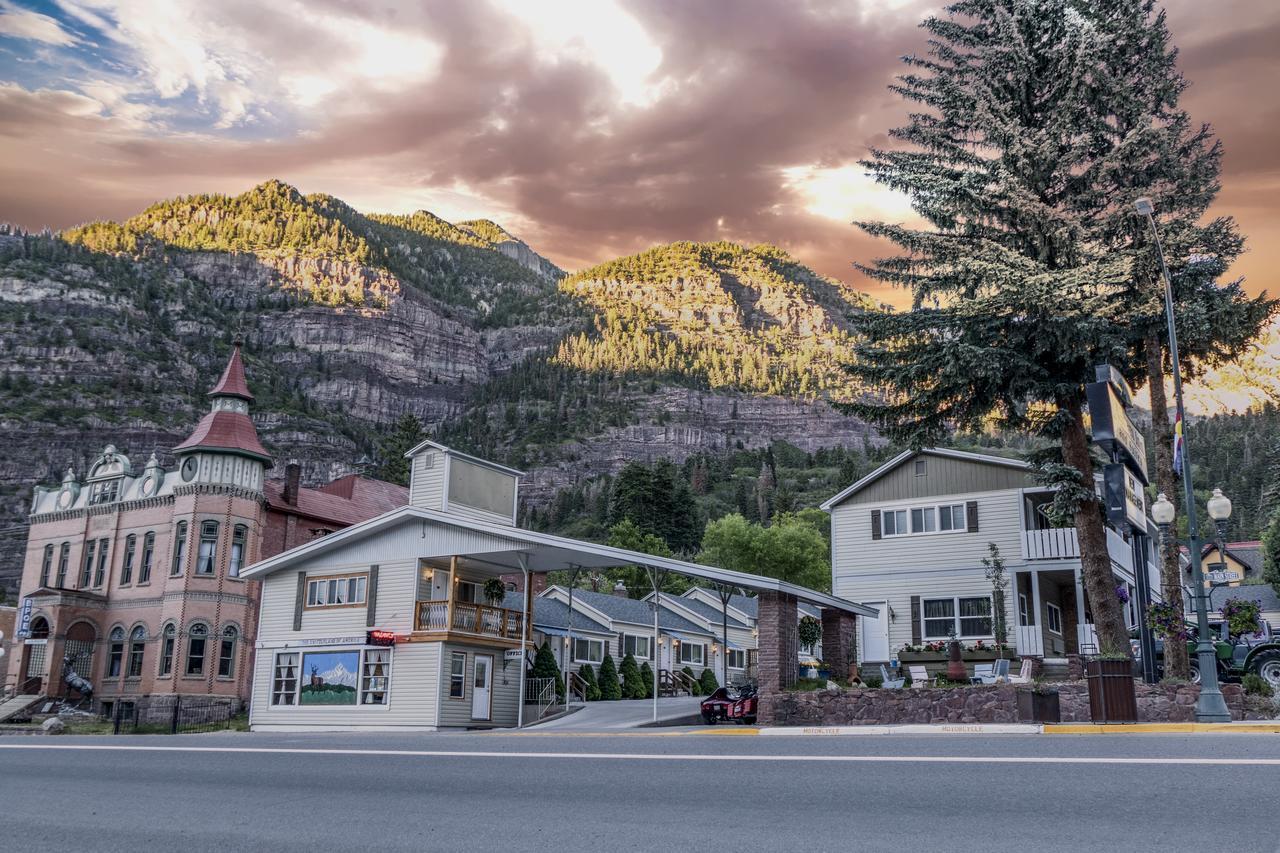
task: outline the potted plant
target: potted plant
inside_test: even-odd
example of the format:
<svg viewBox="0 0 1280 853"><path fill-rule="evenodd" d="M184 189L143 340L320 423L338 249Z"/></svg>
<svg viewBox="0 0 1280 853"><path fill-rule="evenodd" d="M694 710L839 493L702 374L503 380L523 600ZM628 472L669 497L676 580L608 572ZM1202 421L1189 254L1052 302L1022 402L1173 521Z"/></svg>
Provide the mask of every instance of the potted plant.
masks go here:
<svg viewBox="0 0 1280 853"><path fill-rule="evenodd" d="M1018 689L1017 694L1017 707L1019 722L1052 723L1061 722L1060 704L1058 690L1036 682L1030 689Z"/></svg>
<svg viewBox="0 0 1280 853"><path fill-rule="evenodd" d="M506 584L499 578L494 577L486 580L483 586L483 595L491 606L497 606L505 597L507 591Z"/></svg>
<svg viewBox="0 0 1280 853"><path fill-rule="evenodd" d="M1137 722L1136 690L1134 681L1133 662L1128 655L1107 653L1086 661L1086 682L1088 687L1091 717L1094 723L1130 723Z"/></svg>
<svg viewBox="0 0 1280 853"><path fill-rule="evenodd" d="M960 642L953 637L949 642L946 676L948 680L954 683L965 683L969 680L968 672L962 658L962 647Z"/></svg>

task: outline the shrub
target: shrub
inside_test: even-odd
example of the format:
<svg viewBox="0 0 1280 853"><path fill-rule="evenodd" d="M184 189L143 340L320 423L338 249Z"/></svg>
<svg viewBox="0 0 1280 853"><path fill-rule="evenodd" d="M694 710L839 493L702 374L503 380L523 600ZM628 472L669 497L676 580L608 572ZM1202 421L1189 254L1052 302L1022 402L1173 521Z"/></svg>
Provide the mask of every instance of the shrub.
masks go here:
<svg viewBox="0 0 1280 853"><path fill-rule="evenodd" d="M715 692L719 688L719 684L712 668L705 668L701 674L699 680L702 693L708 695Z"/></svg>
<svg viewBox="0 0 1280 853"><path fill-rule="evenodd" d="M879 675L869 675L864 678L864 683L866 687L874 689L882 687L883 681Z"/></svg>
<svg viewBox="0 0 1280 853"><path fill-rule="evenodd" d="M647 661L640 665L640 674L644 689L644 695L642 698L653 699L654 683L654 672Z"/></svg>
<svg viewBox="0 0 1280 853"><path fill-rule="evenodd" d="M1242 686L1245 693L1251 695L1258 695L1271 698L1274 694L1274 690L1270 684L1258 674L1254 673L1247 673L1242 679Z"/></svg>
<svg viewBox="0 0 1280 853"><path fill-rule="evenodd" d="M692 681L692 685L691 689L692 695L702 695L701 686L694 672L691 667L687 665L680 671Z"/></svg>
<svg viewBox="0 0 1280 853"><path fill-rule="evenodd" d="M620 673L622 681L622 697L629 699L644 699L646 693L642 673L633 655L627 654L623 659L620 669Z"/></svg>
<svg viewBox="0 0 1280 853"><path fill-rule="evenodd" d="M586 685L586 697L587 701L599 701L602 697L598 682L593 667L589 664L583 664L579 670L578 674L582 678Z"/></svg>
<svg viewBox="0 0 1280 853"><path fill-rule="evenodd" d="M601 699L609 701L621 699L622 695L621 686L618 679L618 673L611 655L605 655L599 669L598 678Z"/></svg>
<svg viewBox="0 0 1280 853"><path fill-rule="evenodd" d="M812 653L814 646L822 639L822 631L821 622L814 617L806 615L798 623L798 638L802 648Z"/></svg>
<svg viewBox="0 0 1280 853"><path fill-rule="evenodd" d="M544 642L536 652L531 674L533 678L554 678L557 701L563 701L565 694L565 683L548 642L544 640Z"/></svg>

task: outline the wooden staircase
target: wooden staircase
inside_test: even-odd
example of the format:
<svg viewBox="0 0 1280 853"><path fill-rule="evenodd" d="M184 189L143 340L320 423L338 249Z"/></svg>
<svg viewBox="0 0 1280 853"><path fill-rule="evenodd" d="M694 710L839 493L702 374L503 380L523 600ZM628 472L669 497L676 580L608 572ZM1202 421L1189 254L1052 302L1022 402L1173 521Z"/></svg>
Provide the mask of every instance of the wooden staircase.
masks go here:
<svg viewBox="0 0 1280 853"><path fill-rule="evenodd" d="M32 694L22 694L7 700L0 704L0 723L7 722L28 712L43 700L43 696Z"/></svg>
<svg viewBox="0 0 1280 853"><path fill-rule="evenodd" d="M694 695L694 686L697 681L681 671L674 671L663 669L659 671L658 694L661 697L687 695Z"/></svg>

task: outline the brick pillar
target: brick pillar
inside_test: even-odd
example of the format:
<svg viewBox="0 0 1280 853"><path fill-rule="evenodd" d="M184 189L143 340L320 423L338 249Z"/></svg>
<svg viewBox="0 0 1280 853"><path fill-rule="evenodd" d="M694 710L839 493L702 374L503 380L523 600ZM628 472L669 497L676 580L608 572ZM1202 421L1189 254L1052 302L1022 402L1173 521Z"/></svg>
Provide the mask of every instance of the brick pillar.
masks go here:
<svg viewBox="0 0 1280 853"><path fill-rule="evenodd" d="M535 597L541 594L547 587L547 573L543 572L531 572L530 575L531 580L530 585L533 591ZM499 576L504 583L513 585L516 591L523 591L523 573L517 573Z"/></svg>
<svg viewBox="0 0 1280 853"><path fill-rule="evenodd" d="M794 684L798 676L798 660L799 650L797 601L795 597L787 594L761 590L758 596L758 675L759 689L762 694L776 693Z"/></svg>
<svg viewBox="0 0 1280 853"><path fill-rule="evenodd" d="M836 678L847 678L852 665L856 663L856 616L831 608L823 608L821 612L823 661Z"/></svg>

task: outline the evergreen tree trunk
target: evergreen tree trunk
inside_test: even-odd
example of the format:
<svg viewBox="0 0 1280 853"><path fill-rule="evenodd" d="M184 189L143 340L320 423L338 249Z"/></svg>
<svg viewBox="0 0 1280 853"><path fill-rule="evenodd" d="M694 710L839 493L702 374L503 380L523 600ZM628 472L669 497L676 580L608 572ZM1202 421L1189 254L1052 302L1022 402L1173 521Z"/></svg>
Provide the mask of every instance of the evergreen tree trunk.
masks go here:
<svg viewBox="0 0 1280 853"><path fill-rule="evenodd" d="M1158 334L1154 333L1149 335L1146 345L1147 362L1155 462L1155 477L1158 490L1174 501L1178 492L1172 465L1173 429L1168 416L1167 403L1163 381L1163 351ZM1159 548L1163 600L1175 609L1179 620L1184 620L1181 572L1177 546ZM1164 644L1164 677L1190 680L1189 654L1185 643L1167 640Z"/></svg>
<svg viewBox="0 0 1280 853"><path fill-rule="evenodd" d="M1064 407L1069 418L1061 439L1064 463L1080 471L1081 483L1096 497L1081 501L1074 515L1081 557L1083 582L1088 595L1094 626L1098 636L1101 654L1131 654L1131 647L1121 604L1115 593L1116 580L1112 571L1101 507L1093 488L1094 471L1082 422L1081 406L1077 401Z"/></svg>

